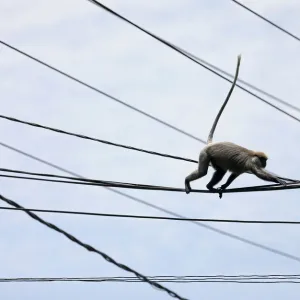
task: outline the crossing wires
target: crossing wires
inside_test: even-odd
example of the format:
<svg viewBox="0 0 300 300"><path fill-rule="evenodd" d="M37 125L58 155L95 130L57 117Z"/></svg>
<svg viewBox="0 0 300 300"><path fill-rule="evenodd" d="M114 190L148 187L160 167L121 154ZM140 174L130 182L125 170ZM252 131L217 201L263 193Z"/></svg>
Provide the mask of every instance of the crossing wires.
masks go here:
<svg viewBox="0 0 300 300"><path fill-rule="evenodd" d="M160 37L131 21L102 3L96 0L87 0L87 1L108 12L114 16L129 24L163 44L168 47L172 49L194 62L226 81L232 83L232 81L226 77L219 73L214 69L210 68L207 64L203 64L199 58L199 61L195 55L190 55L190 53ZM270 106L284 114L297 121L300 122L300 119L294 116L266 100L254 93L248 90L242 86L238 84L235 85L245 92L253 96L264 103Z"/></svg>
<svg viewBox="0 0 300 300"><path fill-rule="evenodd" d="M236 240L272 253L295 261L300 262L300 257L293 255L288 253L266 245L245 238L236 234L234 234L207 224L191 221L195 225L230 238ZM14 147L3 142L0 142L1 146L8 149L34 160L51 167L63 172L82 179L87 179L87 178L79 174L62 167L58 165L43 159ZM127 198L128 199L159 211L174 217L183 218L187 218L180 214L174 212L165 208L148 202L140 198L131 195L110 187L105 186L103 187L114 193Z"/></svg>
<svg viewBox="0 0 300 300"><path fill-rule="evenodd" d="M145 282L158 289L167 292L171 296L178 299L183 300L189 300L180 296L171 290L163 286L156 282L150 280L145 276L131 268L125 265L118 262L103 252L97 249L92 246L81 241L74 236L58 227L52 223L46 221L41 218L32 212L25 210L25 208L20 205L12 200L7 198L0 194L0 199L4 202L16 208L23 209L25 213L36 221L57 232L60 233L68 239L82 247L88 251L95 253L99 255L108 262L116 266L125 271L132 273L142 281Z"/></svg>

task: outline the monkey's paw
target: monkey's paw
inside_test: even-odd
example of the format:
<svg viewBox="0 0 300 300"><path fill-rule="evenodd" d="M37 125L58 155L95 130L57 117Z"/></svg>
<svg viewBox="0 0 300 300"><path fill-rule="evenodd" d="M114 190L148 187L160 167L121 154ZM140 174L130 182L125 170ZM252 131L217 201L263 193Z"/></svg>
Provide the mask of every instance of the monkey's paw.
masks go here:
<svg viewBox="0 0 300 300"><path fill-rule="evenodd" d="M189 180L185 179L185 190L186 194L189 194L191 192L191 188Z"/></svg>
<svg viewBox="0 0 300 300"><path fill-rule="evenodd" d="M191 191L191 189L186 187L185 186L185 190L186 194L189 194Z"/></svg>
<svg viewBox="0 0 300 300"><path fill-rule="evenodd" d="M283 180L279 179L278 178L278 183L284 186L288 185L286 184L288 183Z"/></svg>
<svg viewBox="0 0 300 300"><path fill-rule="evenodd" d="M221 199L223 194L223 191L226 189L224 188L221 186L221 187L217 189L217 190L219 194L219 198Z"/></svg>

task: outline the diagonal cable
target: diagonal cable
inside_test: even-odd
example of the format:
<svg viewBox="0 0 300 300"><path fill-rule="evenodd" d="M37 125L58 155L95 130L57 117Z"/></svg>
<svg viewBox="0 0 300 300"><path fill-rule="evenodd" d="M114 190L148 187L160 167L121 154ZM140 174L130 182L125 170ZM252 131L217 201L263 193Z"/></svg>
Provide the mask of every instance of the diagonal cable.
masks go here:
<svg viewBox="0 0 300 300"><path fill-rule="evenodd" d="M48 64L30 55L25 52L20 50L15 47L12 46L5 42L0 40L0 44L2 44L11 49L44 66L70 79L96 92L122 105L143 115L155 121L176 131L191 138L200 142L204 143L204 141L197 137L183 130L164 121L146 112L115 97L110 95L99 89L79 79L75 78L75 77Z"/></svg>
<svg viewBox="0 0 300 300"><path fill-rule="evenodd" d="M274 100L275 101L280 103L298 112L300 112L300 108L278 97L251 84L241 79L237 79L237 82L239 82L248 87ZM185 53L189 56L208 66L216 71L233 79L234 75L231 74L222 69L195 55L177 46L176 46L179 50Z"/></svg>
<svg viewBox="0 0 300 300"><path fill-rule="evenodd" d="M300 38L289 31L280 26L273 22L268 19L260 14L256 12L240 2L235 0L230 0L241 7L245 9L256 16L268 23L279 30L293 38L299 42L300 40Z"/></svg>
<svg viewBox="0 0 300 300"><path fill-rule="evenodd" d="M133 22L111 9L98 1L94 0L86 0L97 6L112 14L113 15L138 29L157 40L165 45L170 48L181 54L192 61L202 66L202 67L228 82L232 83L232 81L226 77L220 74L206 65L202 63L198 60L190 56L189 56L187 51L183 51L178 47L162 38L156 35L145 29ZM299 122L300 122L300 119L293 115L287 112L266 100L252 92L248 90L242 86L238 84L235 85L245 92L253 96L261 101L277 110L295 120Z"/></svg>
<svg viewBox="0 0 300 300"><path fill-rule="evenodd" d="M163 153L158 152L144 149L126 145L112 142L105 140L87 136L82 134L74 133L59 129L36 123L26 121L18 119L13 117L2 115L0 113L0 119L4 119L9 121L18 123L38 128L44 129L58 133L76 137L79 138L101 143L106 144L112 146L123 148L130 150L141 152L153 155L180 160L181 160L189 162L198 163L198 161L196 160L191 159ZM203 140L199 140L200 142L205 143Z"/></svg>
<svg viewBox="0 0 300 300"><path fill-rule="evenodd" d="M295 261L300 262L300 257L296 256L280 250L265 245L245 238L241 236L234 234L228 232L206 224L195 222L191 222L195 225L228 237L261 249ZM21 150L0 141L0 145L15 152L39 162L45 165L47 165L58 170L76 177L85 179L85 177L81 175L50 162L33 155ZM175 217L182 218L187 218L182 215L157 205L148 202L144 200L126 193L117 190L109 187L103 187L114 193L127 198L133 201L167 214Z"/></svg>
<svg viewBox="0 0 300 300"><path fill-rule="evenodd" d="M108 262L112 264L125 271L132 273L141 280L151 285L151 286L166 292L171 296L178 299L183 300L187 300L187 298L184 298L167 288L157 283L150 280L145 276L138 272L125 265L118 262L109 256L105 253L97 249L92 246L81 241L72 235L53 224L44 220L35 214L29 211L23 211L36 221L55 231L60 233L73 242L84 248L88 251L93 252L99 255L103 258ZM10 199L7 198L0 194L0 199L6 203L16 208L25 209L25 208Z"/></svg>

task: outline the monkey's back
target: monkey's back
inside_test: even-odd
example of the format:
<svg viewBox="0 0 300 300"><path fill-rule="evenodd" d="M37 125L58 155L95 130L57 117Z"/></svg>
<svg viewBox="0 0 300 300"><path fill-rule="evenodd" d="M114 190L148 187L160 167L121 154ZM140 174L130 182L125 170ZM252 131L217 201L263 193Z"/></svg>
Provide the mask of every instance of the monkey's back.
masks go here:
<svg viewBox="0 0 300 300"><path fill-rule="evenodd" d="M228 170L235 173L241 173L246 171L247 169L249 158L253 156L253 151L243 147L230 142L215 142L217 143L212 143L206 146L205 150L209 157L212 165L215 169L220 168L224 170Z"/></svg>

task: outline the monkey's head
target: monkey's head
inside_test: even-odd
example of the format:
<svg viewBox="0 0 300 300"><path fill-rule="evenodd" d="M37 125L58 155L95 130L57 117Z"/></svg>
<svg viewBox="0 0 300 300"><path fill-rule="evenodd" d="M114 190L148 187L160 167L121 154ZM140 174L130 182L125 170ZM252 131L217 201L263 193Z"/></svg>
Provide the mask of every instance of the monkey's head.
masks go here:
<svg viewBox="0 0 300 300"><path fill-rule="evenodd" d="M268 158L266 154L262 152L255 152L254 155L253 159L256 164L261 167L264 168L266 167Z"/></svg>

